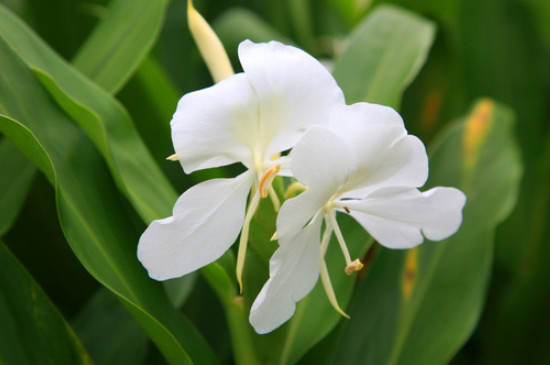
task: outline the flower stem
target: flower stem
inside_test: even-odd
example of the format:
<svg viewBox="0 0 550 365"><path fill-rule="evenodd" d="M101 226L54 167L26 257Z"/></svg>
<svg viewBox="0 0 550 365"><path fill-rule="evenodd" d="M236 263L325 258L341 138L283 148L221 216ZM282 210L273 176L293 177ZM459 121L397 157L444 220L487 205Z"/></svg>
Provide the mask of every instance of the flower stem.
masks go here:
<svg viewBox="0 0 550 365"><path fill-rule="evenodd" d="M243 302L242 297L237 294L235 287L229 275L221 265L214 263L201 269L201 272L212 288L221 302L226 316L235 361L237 364L250 365L256 365L260 364L254 342L254 332L248 322L247 314Z"/></svg>

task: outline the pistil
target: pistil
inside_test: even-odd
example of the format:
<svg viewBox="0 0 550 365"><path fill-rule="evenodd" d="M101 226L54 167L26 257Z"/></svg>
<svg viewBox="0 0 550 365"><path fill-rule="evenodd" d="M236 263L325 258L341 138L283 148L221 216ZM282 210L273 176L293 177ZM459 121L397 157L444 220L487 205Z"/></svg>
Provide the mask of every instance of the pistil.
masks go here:
<svg viewBox="0 0 550 365"><path fill-rule="evenodd" d="M351 260L350 254L346 244L343 236L336 220L335 214L334 210L331 209L327 214L330 225L333 227L334 232L343 254L346 262L345 273L350 276L354 271L358 271L362 269L363 265L359 259Z"/></svg>

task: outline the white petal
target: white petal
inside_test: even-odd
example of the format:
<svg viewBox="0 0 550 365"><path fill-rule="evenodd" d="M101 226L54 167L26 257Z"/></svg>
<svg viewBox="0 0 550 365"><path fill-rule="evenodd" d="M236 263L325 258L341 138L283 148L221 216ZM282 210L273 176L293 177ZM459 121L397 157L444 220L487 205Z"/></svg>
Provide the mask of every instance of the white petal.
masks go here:
<svg viewBox="0 0 550 365"><path fill-rule="evenodd" d="M291 169L294 177L303 184L309 187L332 191L332 195L346 182L349 177L350 172L355 163L355 158L350 151L345 141L332 131L326 128L317 126L313 126L305 133L303 137L296 145L293 149L290 155L291 159Z"/></svg>
<svg viewBox="0 0 550 365"><path fill-rule="evenodd" d="M283 245L287 237L295 236L298 232L304 228L317 213L327 202L331 195L328 195L313 189L309 189L296 197L285 201L281 208L277 217L277 236L281 245Z"/></svg>
<svg viewBox="0 0 550 365"><path fill-rule="evenodd" d="M424 145L419 139L413 136L408 136L401 118L397 112L391 108L374 104L358 103L353 105L337 107L333 110L331 124L334 131L346 141L350 150L356 156L356 164L354 174L348 185L351 190L359 189L359 191L348 195L364 195L382 186L395 186L418 187L424 184L428 175L428 161Z"/></svg>
<svg viewBox="0 0 550 365"><path fill-rule="evenodd" d="M458 229L462 221L462 209L466 200L465 196L459 189L443 187L437 187L422 193L416 189L407 189L389 188L377 190L364 199L359 201L345 200L346 205L351 211L351 215L379 242L383 245L390 248L411 248L423 242L423 235L430 240L441 240L455 233Z"/></svg>
<svg viewBox="0 0 550 365"><path fill-rule="evenodd" d="M308 190L296 197L288 200L283 204L277 219L277 232L279 238L294 235L306 225L311 219L331 198L345 183L349 175L349 166L353 164L353 158L343 140L327 128L316 126L309 128L303 137L296 145L290 154L292 175L301 183L309 186Z"/></svg>
<svg viewBox="0 0 550 365"><path fill-rule="evenodd" d="M250 128L256 126L258 119L258 103L256 95L244 74L240 73L223 80L211 87L184 95L178 103L177 109L171 122L173 144L177 155L186 173L190 173L196 170L226 165L237 162L242 162L249 167L252 163L251 148L249 138L247 134Z"/></svg>
<svg viewBox="0 0 550 365"><path fill-rule="evenodd" d="M400 115L392 108L384 105L362 102L349 105L337 106L333 111L333 115L331 118L330 127L343 137L346 136L351 139L356 138L356 131L361 129L367 125L377 125L392 126L404 128L404 123Z"/></svg>
<svg viewBox="0 0 550 365"><path fill-rule="evenodd" d="M249 319L256 332L261 334L271 332L291 318L295 311L296 303L305 297L314 287L319 276L321 258L320 245L320 231L322 219L316 219L289 242L279 247L270 260L270 278L266 283L252 305Z"/></svg>
<svg viewBox="0 0 550 365"><path fill-rule="evenodd" d="M235 241L242 227L247 199L253 180L253 174L248 171L232 179L217 179L209 180L194 186L185 192L178 200L175 205L172 217L154 221L149 226L140 238L138 249L138 258L148 271L151 278L162 280L179 277L206 265L220 257Z"/></svg>
<svg viewBox="0 0 550 365"><path fill-rule="evenodd" d="M268 158L275 153L286 150L294 145L308 126L315 124L328 125L331 108L336 104L344 104L344 96L331 74L315 59L300 49L273 41L268 43L255 44L248 40L239 44L239 58L249 81L259 98L262 130L258 137L266 148L264 159Z"/></svg>

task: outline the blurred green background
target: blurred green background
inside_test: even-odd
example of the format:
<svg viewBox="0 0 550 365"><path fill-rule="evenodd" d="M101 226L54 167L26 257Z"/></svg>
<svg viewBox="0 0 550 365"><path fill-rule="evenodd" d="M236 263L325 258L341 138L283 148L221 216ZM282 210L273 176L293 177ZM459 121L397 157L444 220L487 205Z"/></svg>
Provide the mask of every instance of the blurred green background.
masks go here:
<svg viewBox="0 0 550 365"><path fill-rule="evenodd" d="M195 0L195 6L217 31L236 66L236 46L243 37L258 41L276 39L295 44L321 59L329 59L342 49L346 37L371 9L382 3L392 3L411 10L437 23L437 36L426 63L418 76L404 93L401 111L409 132L419 136L426 144L449 123L463 115L477 98L489 97L510 107L516 115L516 136L520 146L524 171L519 198L513 214L497 229L492 277L482 318L474 334L453 360L452 364L550 364L550 204L550 0L418 0L371 1L366 0ZM35 174L30 192L15 223L2 239L23 263L69 321L77 321L82 308L99 286L80 264L66 243L57 220L54 191L42 174ZM174 0L169 3L163 28L152 54L141 66L141 70L158 63L173 83L161 86L174 91L152 95L142 85L148 81L137 72L116 96L127 108L155 159L160 160L171 154L168 122L178 100L174 96L211 85L212 81L187 29L185 0ZM67 60L71 60L104 13L108 1L44 0L0 0L3 4L19 15L51 46ZM228 341L221 340L222 331L208 331L212 322L218 326L224 322L222 309L217 306L214 295L201 278L184 310L198 321L198 326L211 343L217 344L216 353L230 352ZM189 185L176 164L162 164L180 192ZM150 362L163 362L158 352L152 347L147 354ZM155 97L162 98L163 108L149 108L147 102ZM214 304L205 312L203 305L209 302ZM44 259L55 264L43 265Z"/></svg>

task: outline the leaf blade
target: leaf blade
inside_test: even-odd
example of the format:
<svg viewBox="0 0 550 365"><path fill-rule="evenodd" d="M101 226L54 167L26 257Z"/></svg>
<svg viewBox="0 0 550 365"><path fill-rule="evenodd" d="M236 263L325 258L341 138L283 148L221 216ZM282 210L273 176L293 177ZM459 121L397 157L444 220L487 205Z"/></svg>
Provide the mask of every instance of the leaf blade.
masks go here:
<svg viewBox="0 0 550 365"><path fill-rule="evenodd" d="M412 13L393 6L385 6L377 7L356 29L351 36L347 47L344 51L335 61L333 73L338 83L344 91L348 104L363 101L387 105L399 109L401 94L405 88L414 78L425 61L435 33L435 27L433 23Z"/></svg>
<svg viewBox="0 0 550 365"><path fill-rule="evenodd" d="M31 72L4 41L0 39L0 76L4 82L0 83L0 99L2 103L0 122L0 130L46 174L56 191L56 200L60 222L65 236L79 260L92 275L105 286L115 293L142 325L169 361L175 364L186 364L194 362L216 363L214 356L192 325L175 309L166 296L161 285L150 280L136 258L135 250L138 234L129 219L127 211L121 203L120 196L101 157L85 135L51 101Z"/></svg>

